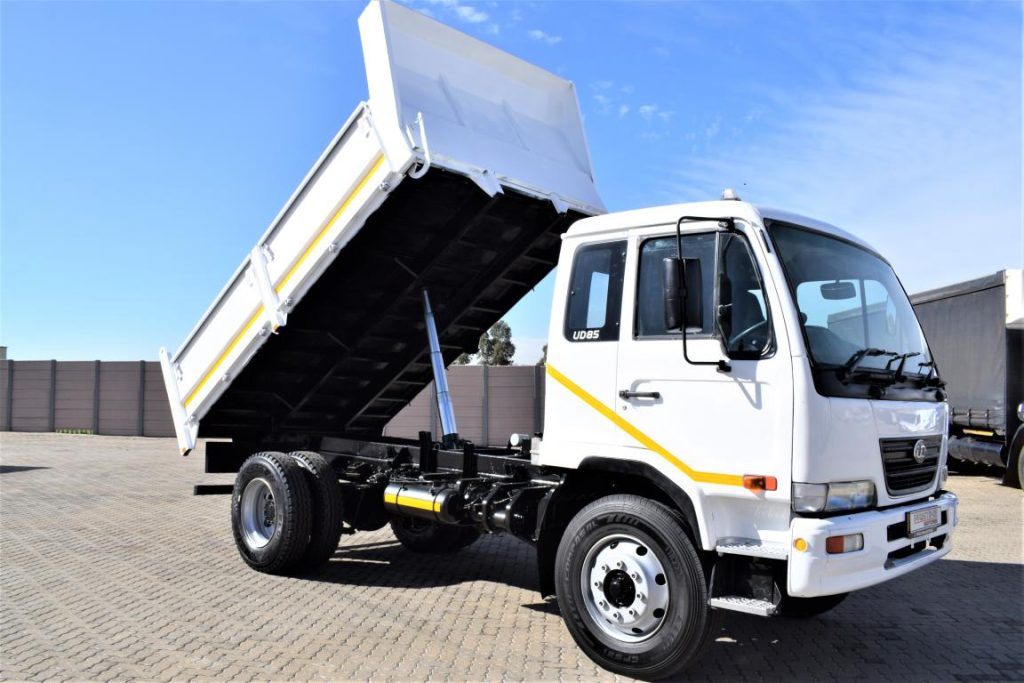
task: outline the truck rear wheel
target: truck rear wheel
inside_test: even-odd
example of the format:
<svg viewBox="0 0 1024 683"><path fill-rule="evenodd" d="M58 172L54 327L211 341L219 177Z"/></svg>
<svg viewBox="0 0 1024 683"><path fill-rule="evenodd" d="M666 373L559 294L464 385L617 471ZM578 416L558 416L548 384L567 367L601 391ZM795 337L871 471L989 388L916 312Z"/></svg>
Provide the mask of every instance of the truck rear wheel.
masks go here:
<svg viewBox="0 0 1024 683"><path fill-rule="evenodd" d="M312 526L310 532L310 539L304 554L297 564L298 569L309 570L320 566L329 560L338 548L343 522L343 500L336 473L325 458L320 453L299 451L290 454L297 464L304 470L311 493L312 513Z"/></svg>
<svg viewBox="0 0 1024 683"><path fill-rule="evenodd" d="M243 464L236 477L232 498L231 518L235 543L244 561L258 571L277 574L284 573L295 566L302 557L308 545L312 520L310 491L305 474L291 457L278 452L261 452L250 456Z"/></svg>
<svg viewBox="0 0 1024 683"><path fill-rule="evenodd" d="M393 533L404 547L414 552L431 554L455 552L470 545L479 538L480 533L472 527L449 525L408 517L393 517L390 524Z"/></svg>
<svg viewBox="0 0 1024 683"><path fill-rule="evenodd" d="M699 556L684 529L684 520L669 508L657 502L634 495L611 495L589 504L571 520L561 540L556 557L556 590L560 610L573 638L589 657L608 670L637 678L658 679L677 675L702 653L718 617L709 610L707 584Z"/></svg>

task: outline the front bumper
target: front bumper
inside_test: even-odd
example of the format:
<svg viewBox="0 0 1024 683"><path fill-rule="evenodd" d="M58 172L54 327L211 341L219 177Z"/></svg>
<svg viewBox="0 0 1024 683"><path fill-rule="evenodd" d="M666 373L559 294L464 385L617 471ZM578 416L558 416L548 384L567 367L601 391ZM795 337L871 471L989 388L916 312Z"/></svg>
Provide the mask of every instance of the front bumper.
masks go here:
<svg viewBox="0 0 1024 683"><path fill-rule="evenodd" d="M883 510L868 511L824 519L796 518L791 523L790 552L788 566L787 591L793 597L811 597L849 592L887 581L926 565L946 555L952 547L952 532L957 523L957 496L946 491L927 501ZM905 536L906 513L933 506L940 507L940 527L912 539ZM862 550L839 554L827 554L825 546L827 537L863 533L864 545ZM797 551L793 544L800 537L808 544L805 552Z"/></svg>

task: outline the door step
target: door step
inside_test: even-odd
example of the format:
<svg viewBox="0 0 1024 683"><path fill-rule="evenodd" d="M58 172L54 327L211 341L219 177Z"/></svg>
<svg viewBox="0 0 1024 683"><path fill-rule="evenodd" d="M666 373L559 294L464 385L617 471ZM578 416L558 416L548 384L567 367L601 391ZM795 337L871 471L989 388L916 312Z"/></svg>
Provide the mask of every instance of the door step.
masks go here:
<svg viewBox="0 0 1024 683"><path fill-rule="evenodd" d="M776 612L776 607L772 602L739 596L724 596L710 598L708 602L709 606L715 609L727 610L734 611L766 617L773 616Z"/></svg>

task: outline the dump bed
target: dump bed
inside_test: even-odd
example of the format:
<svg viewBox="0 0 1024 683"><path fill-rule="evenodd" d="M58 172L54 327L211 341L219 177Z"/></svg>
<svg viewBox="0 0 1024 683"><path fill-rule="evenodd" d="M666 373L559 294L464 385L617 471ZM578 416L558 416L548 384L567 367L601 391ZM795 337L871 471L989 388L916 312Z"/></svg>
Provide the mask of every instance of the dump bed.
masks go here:
<svg viewBox="0 0 1024 683"><path fill-rule="evenodd" d="M431 380L420 291L429 288L445 361L476 348L478 337L548 273L556 263L560 236L576 219L604 211L594 183L573 84L399 5L374 1L359 18L370 98L360 104L175 354L159 351L180 449L187 454L199 436L228 437L245 445L314 445L313 440L326 435L378 436L386 423Z"/></svg>

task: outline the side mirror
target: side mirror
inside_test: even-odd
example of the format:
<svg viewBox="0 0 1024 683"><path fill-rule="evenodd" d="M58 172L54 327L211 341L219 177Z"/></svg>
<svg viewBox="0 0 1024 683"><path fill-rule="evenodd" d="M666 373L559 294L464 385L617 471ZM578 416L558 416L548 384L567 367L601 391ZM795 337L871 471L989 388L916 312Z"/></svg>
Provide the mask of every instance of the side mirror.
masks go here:
<svg viewBox="0 0 1024 683"><path fill-rule="evenodd" d="M679 329L681 325L683 302L681 267L681 260L674 257L663 258L662 286L663 294L665 327L667 331Z"/></svg>
<svg viewBox="0 0 1024 683"><path fill-rule="evenodd" d="M666 330L675 330L694 327L700 328L703 324L703 313L702 309L703 295L702 289L703 285L701 266L699 259L680 259L672 257L663 259L662 287L663 292L665 323Z"/></svg>
<svg viewBox="0 0 1024 683"><path fill-rule="evenodd" d="M685 285L684 310L685 328L703 328L703 282L701 264L700 259L683 259L683 273Z"/></svg>

